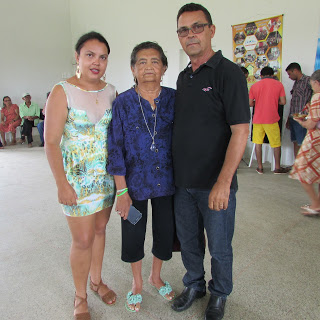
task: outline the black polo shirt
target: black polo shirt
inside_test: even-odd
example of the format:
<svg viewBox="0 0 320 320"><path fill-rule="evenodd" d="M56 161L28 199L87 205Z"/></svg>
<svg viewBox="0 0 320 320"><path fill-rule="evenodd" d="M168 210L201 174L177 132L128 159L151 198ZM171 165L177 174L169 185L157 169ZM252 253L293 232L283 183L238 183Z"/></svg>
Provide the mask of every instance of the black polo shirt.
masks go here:
<svg viewBox="0 0 320 320"><path fill-rule="evenodd" d="M180 73L177 82L177 90L175 106L175 116L173 134L173 157L175 180L176 186L187 188L201 188L210 189L216 181L223 165L227 148L231 135L230 125L249 123L250 114L249 107L247 83L242 71L237 65L222 56L222 51L218 51L205 63L194 72L190 65ZM237 189L236 173L232 180L231 188Z"/></svg>

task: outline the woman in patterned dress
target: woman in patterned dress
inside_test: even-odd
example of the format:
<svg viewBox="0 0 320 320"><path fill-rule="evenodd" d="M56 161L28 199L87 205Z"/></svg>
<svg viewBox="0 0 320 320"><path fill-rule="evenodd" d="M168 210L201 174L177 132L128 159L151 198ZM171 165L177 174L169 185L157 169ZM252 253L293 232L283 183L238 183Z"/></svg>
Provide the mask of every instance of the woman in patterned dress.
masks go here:
<svg viewBox="0 0 320 320"><path fill-rule="evenodd" d="M312 204L302 207L302 214L307 215L320 215L320 195L314 190L314 184L320 184L320 129L317 128L317 122L320 121L320 70L316 70L310 77L310 83L314 92L311 102L308 117L307 115L307 120L302 120L298 118L293 119L308 130L297 155L296 159L289 177L300 181L304 189L310 198Z"/></svg>
<svg viewBox="0 0 320 320"><path fill-rule="evenodd" d="M16 104L12 104L11 99L8 95L3 98L3 107L1 111L1 116L0 127L1 137L4 145L6 145L5 134L5 132L10 132L12 136L12 140L10 144L11 145L15 145L16 143L16 128L20 125L22 120L20 117L19 112L19 108Z"/></svg>
<svg viewBox="0 0 320 320"><path fill-rule="evenodd" d="M111 119L111 105L116 96L115 87L99 79L104 76L110 52L109 45L103 36L95 32L91 32L80 37L75 47L76 51L77 70L76 75L56 85L51 92L46 109L45 136L47 157L58 188L58 200L62 205L72 236L72 241L70 259L75 289L74 312L74 319L80 320L90 319L87 302L87 281L90 273L90 288L99 295L106 304L113 304L116 300L116 294L102 282L101 273L105 242L105 231L114 200L115 191L113 178L106 170L107 156L107 128Z"/></svg>
<svg viewBox="0 0 320 320"><path fill-rule="evenodd" d="M161 86L161 79L167 68L167 59L162 49L156 42L143 42L134 48L131 55L131 68L136 85L132 88L119 95L113 104L113 119L109 128L108 141L109 156L108 171L114 175L117 190L116 212L121 216L122 236L122 249L121 260L131 264L133 279L132 289L127 295L126 307L128 311L135 312L140 310L142 299L141 295L143 286L142 273L142 260L144 256L144 244L148 213L148 199L150 199L152 208L153 258L150 275L148 280L150 284L156 288L161 296L167 300L173 300L175 294L168 282L162 280L160 275L163 262L171 259L173 243L173 199L174 189L171 146L174 112L175 90ZM134 225L129 222L127 218L131 204L142 213L142 218Z"/></svg>

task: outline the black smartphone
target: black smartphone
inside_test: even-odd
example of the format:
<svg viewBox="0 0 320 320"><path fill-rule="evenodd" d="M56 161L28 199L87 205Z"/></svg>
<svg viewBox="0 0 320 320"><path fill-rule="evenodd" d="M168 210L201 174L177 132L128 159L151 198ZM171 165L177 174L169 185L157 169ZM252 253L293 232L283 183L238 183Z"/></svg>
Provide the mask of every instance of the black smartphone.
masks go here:
<svg viewBox="0 0 320 320"><path fill-rule="evenodd" d="M141 219L142 215L142 213L133 206L131 205L127 219L130 223L134 225Z"/></svg>

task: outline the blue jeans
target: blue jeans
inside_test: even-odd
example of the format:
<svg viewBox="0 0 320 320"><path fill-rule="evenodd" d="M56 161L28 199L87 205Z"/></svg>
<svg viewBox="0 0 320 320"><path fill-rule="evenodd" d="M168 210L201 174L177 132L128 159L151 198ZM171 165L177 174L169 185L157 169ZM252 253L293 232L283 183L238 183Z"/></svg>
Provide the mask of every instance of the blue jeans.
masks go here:
<svg viewBox="0 0 320 320"><path fill-rule="evenodd" d="M233 253L232 248L232 240L234 232L236 201L236 192L233 188L230 191L229 201L227 210L214 211L209 209L208 204L208 197L211 190L176 188L174 205L177 234L179 240L181 244L181 254L183 263L187 271L183 278L183 282L186 287L191 287L199 291L206 291L206 283L204 279L205 272L203 263L205 251L204 235L204 227L207 234L208 247L211 257L211 274L212 278L209 282L208 288L211 294L225 298L231 293L233 287L232 278Z"/></svg>
<svg viewBox="0 0 320 320"><path fill-rule="evenodd" d="M40 122L39 122L37 126L38 132L39 130L40 139L43 145L44 143L44 121Z"/></svg>

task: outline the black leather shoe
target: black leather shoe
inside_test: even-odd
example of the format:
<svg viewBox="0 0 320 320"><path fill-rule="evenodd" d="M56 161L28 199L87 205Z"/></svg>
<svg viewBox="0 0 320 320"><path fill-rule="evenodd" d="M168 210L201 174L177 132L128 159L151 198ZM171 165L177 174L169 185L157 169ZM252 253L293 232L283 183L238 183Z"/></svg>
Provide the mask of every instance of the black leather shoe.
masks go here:
<svg viewBox="0 0 320 320"><path fill-rule="evenodd" d="M171 306L173 310L179 312L183 311L187 309L191 306L195 299L198 299L203 297L206 295L206 291L198 291L194 289L189 287L185 287L185 288L181 294L176 298Z"/></svg>
<svg viewBox="0 0 320 320"><path fill-rule="evenodd" d="M205 320L219 320L223 319L225 306L226 301L227 300L217 296L211 295L205 314Z"/></svg>

